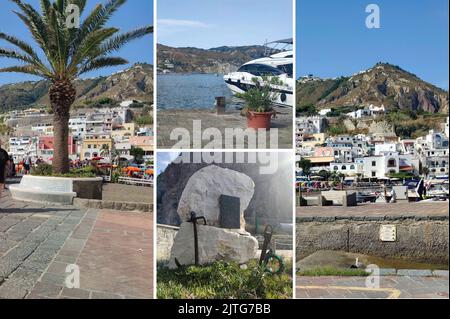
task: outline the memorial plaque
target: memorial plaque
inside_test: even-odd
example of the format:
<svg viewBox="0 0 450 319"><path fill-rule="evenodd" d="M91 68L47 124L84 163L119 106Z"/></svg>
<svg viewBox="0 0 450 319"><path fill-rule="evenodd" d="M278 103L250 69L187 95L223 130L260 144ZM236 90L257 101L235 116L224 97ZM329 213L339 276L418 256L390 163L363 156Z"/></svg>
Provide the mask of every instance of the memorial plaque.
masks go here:
<svg viewBox="0 0 450 319"><path fill-rule="evenodd" d="M240 198L238 197L229 196L225 195L221 195L219 199L220 211L219 223L221 228L236 229L240 229Z"/></svg>
<svg viewBox="0 0 450 319"><path fill-rule="evenodd" d="M395 242L396 240L396 226L394 225L381 225L380 230L380 240L384 242Z"/></svg>

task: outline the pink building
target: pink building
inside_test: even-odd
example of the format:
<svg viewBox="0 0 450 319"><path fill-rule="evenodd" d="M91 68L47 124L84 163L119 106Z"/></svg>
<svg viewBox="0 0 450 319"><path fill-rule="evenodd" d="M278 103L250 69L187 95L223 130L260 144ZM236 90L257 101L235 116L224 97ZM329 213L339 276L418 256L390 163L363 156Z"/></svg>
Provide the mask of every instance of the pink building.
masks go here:
<svg viewBox="0 0 450 319"><path fill-rule="evenodd" d="M40 136L39 139L38 147L37 154L38 152L38 157L43 157L44 161L48 161L53 157L54 151L54 140L53 136ZM76 154L76 145L73 136L69 136L68 141L68 148L69 156L77 155Z"/></svg>

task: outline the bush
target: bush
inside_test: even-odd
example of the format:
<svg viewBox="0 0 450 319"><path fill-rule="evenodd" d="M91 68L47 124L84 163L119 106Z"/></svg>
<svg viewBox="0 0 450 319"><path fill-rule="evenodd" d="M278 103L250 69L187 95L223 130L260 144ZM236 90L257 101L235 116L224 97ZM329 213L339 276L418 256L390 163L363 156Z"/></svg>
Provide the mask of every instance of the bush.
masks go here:
<svg viewBox="0 0 450 319"><path fill-rule="evenodd" d="M279 79L274 77L263 77L261 83L256 77L252 79L256 86L243 93L235 95L244 100L246 105L245 111L264 112L270 112L273 108L274 102L279 98L279 93L273 93L272 86L276 86L281 84Z"/></svg>
<svg viewBox="0 0 450 319"><path fill-rule="evenodd" d="M39 165L31 170L31 175L36 176L60 177L75 178L84 178L95 177L97 176L96 172L97 172L96 168L95 168L91 166L79 169L75 169L66 174L57 174L53 173L53 170L52 165L43 163Z"/></svg>
<svg viewBox="0 0 450 319"><path fill-rule="evenodd" d="M43 163L45 164L41 164L31 170L31 175L40 176L52 176L53 172L52 165Z"/></svg>
<svg viewBox="0 0 450 319"><path fill-rule="evenodd" d="M237 263L231 263L217 262L211 265L203 266L189 266L174 270L170 270L162 267L158 267L157 278L157 296L161 299L190 299L194 298L199 299L288 299L292 297L292 278L288 275L292 269L287 269L283 275L270 275L261 268L255 259L248 264L248 269L241 269Z"/></svg>

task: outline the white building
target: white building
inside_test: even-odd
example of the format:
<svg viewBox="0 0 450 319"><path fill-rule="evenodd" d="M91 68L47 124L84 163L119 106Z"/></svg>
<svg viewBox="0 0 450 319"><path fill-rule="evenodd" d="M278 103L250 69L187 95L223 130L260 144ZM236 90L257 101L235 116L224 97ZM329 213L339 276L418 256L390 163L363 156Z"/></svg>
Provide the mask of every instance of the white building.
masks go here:
<svg viewBox="0 0 450 319"><path fill-rule="evenodd" d="M76 140L80 140L83 139L86 133L86 118L84 117L73 117L75 118L70 118L69 123L69 128L71 132L71 134Z"/></svg>
<svg viewBox="0 0 450 319"><path fill-rule="evenodd" d="M37 157L37 144L38 142L36 138L26 136L24 137L11 137L9 140L9 146L8 153L13 156L15 162L19 161L23 159L28 155L32 157Z"/></svg>
<svg viewBox="0 0 450 319"><path fill-rule="evenodd" d="M331 108L327 108L325 109L321 109L318 113L319 115L324 116L325 116L332 111Z"/></svg>
<svg viewBox="0 0 450 319"><path fill-rule="evenodd" d="M358 172L358 168L356 163L354 162L350 162L348 163L330 163L330 172L335 172L344 174L348 176L356 176Z"/></svg>
<svg viewBox="0 0 450 319"><path fill-rule="evenodd" d="M446 122L444 125L444 132L447 138L449 138L449 117L447 117Z"/></svg>
<svg viewBox="0 0 450 319"><path fill-rule="evenodd" d="M397 152L385 152L377 156L373 156L365 157L356 161L360 165L358 165L362 171L358 172L365 178L384 178L389 177L389 173L390 174L402 172L410 172L414 174L419 174L419 159L410 154L406 154L402 155Z"/></svg>
<svg viewBox="0 0 450 319"><path fill-rule="evenodd" d="M428 175L435 176L443 176L448 175L449 171L449 138L443 133L435 132L434 130L430 130L428 134L424 137L416 139L415 147L423 168L428 168Z"/></svg>
<svg viewBox="0 0 450 319"><path fill-rule="evenodd" d="M380 153L391 152L396 152L397 150L397 145L393 143L386 143L384 144L379 144L375 145L375 150L374 155L377 156L382 154Z"/></svg>

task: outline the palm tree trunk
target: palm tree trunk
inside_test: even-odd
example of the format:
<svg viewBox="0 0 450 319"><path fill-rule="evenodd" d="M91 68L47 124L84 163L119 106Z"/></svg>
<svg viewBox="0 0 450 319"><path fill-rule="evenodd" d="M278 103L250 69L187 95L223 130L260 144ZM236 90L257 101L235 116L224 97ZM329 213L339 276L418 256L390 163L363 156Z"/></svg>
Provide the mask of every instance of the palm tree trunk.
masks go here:
<svg viewBox="0 0 450 319"><path fill-rule="evenodd" d="M61 112L55 112L53 118L54 142L53 172L59 174L64 174L69 172L69 158L68 149L69 127L69 119L70 117L69 110L65 110Z"/></svg>
<svg viewBox="0 0 450 319"><path fill-rule="evenodd" d="M64 174L69 172L70 167L68 149L69 128L70 110L71 105L74 103L76 95L76 90L72 83L68 80L63 79L61 80L55 80L52 84L49 90L49 95L53 112L54 112L54 121L53 125L54 133L54 149L53 168L53 172L57 174Z"/></svg>

